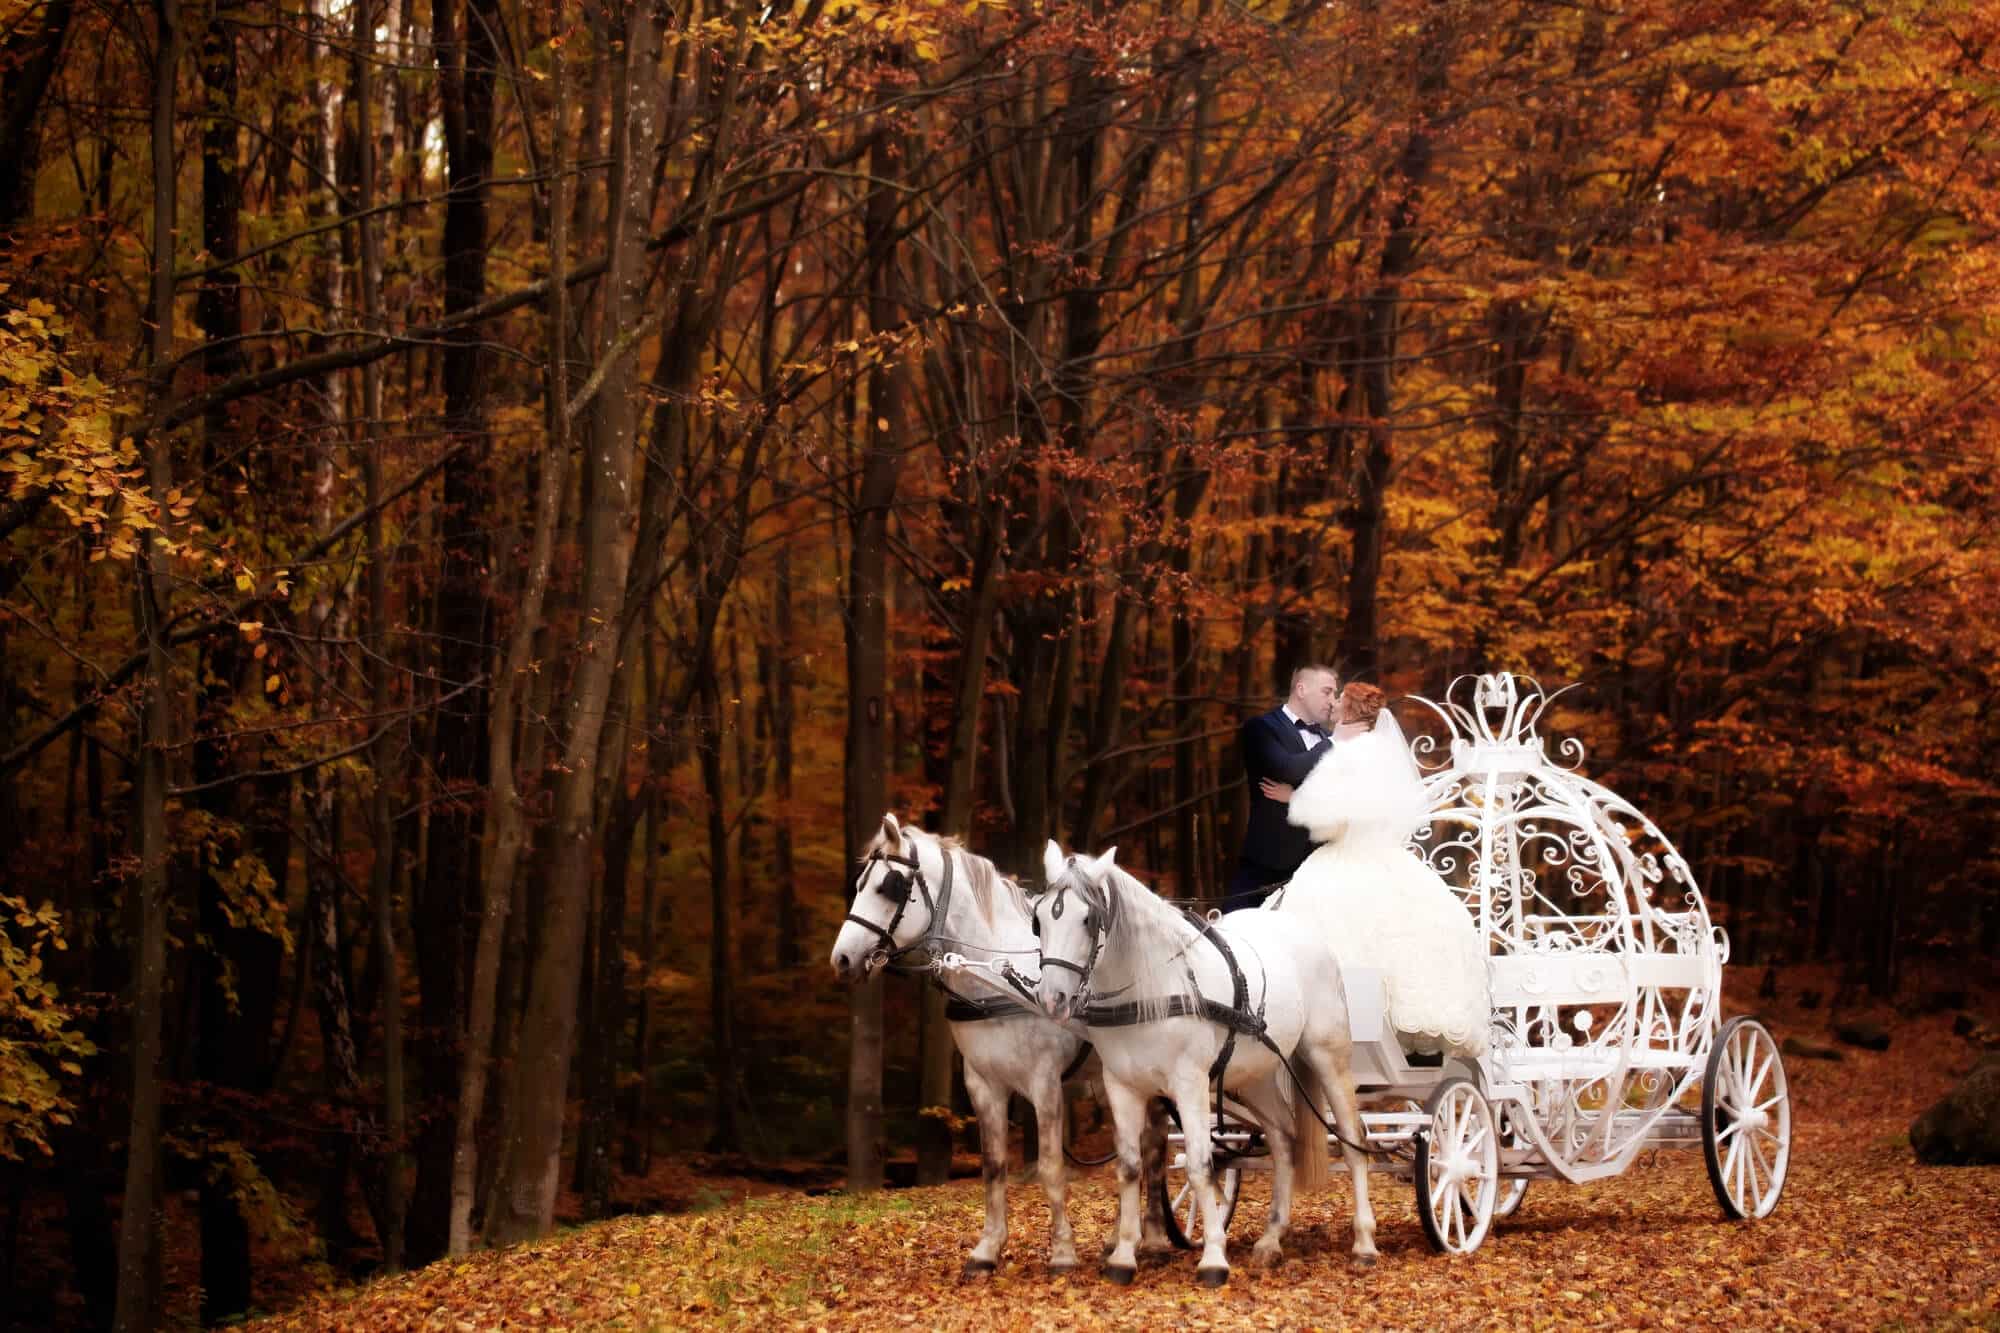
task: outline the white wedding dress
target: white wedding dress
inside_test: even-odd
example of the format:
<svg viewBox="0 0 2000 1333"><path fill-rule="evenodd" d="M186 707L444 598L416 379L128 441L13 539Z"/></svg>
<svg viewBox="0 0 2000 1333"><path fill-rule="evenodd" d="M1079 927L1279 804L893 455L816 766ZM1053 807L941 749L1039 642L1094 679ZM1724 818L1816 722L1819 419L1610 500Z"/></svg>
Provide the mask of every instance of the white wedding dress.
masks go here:
<svg viewBox="0 0 2000 1333"><path fill-rule="evenodd" d="M1486 1049L1490 1016L1485 943L1471 914L1438 875L1406 847L1407 838L1425 819L1428 805L1420 774L1394 718L1384 709L1373 729L1337 742L1296 790L1288 808L1289 822L1307 829L1319 844L1287 884L1277 909L1312 921L1344 967L1375 967L1385 976L1388 1021L1407 1050L1476 1056Z"/></svg>

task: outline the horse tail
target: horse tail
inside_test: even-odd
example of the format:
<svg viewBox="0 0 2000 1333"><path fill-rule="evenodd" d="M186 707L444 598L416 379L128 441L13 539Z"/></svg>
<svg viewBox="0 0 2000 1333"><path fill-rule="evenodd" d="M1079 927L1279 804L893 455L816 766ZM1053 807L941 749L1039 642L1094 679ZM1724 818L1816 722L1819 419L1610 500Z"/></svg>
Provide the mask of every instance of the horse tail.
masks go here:
<svg viewBox="0 0 2000 1333"><path fill-rule="evenodd" d="M1325 1189L1330 1179L1326 1132L1316 1108L1325 1101L1320 1082L1309 1066L1297 1061L1300 1086L1293 1090L1294 1121L1293 1186L1295 1193Z"/></svg>

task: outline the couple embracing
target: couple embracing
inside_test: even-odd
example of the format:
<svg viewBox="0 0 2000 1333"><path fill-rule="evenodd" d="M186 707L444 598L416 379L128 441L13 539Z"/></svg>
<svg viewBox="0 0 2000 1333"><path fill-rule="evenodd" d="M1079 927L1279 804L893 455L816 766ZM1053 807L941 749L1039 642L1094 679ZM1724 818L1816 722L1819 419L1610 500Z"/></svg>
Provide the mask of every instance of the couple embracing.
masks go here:
<svg viewBox="0 0 2000 1333"><path fill-rule="evenodd" d="M1489 1015L1485 940L1458 897L1406 844L1427 817L1429 802L1421 774L1381 689L1357 681L1341 689L1332 669L1315 665L1296 670L1286 702L1242 725L1240 742L1251 791L1251 814L1225 911L1259 906L1282 885L1273 909L1302 919L1330 945L1343 967L1377 968L1385 979L1390 1023L1411 1051L1444 1051L1475 1057L1485 1048Z"/></svg>

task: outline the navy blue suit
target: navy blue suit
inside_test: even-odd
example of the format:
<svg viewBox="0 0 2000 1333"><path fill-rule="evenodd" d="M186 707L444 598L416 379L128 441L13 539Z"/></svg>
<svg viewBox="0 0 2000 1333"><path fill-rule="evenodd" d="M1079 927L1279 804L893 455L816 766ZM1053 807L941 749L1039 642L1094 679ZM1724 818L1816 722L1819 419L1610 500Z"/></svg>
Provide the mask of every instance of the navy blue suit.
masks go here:
<svg viewBox="0 0 2000 1333"><path fill-rule="evenodd" d="M1265 778L1297 787L1332 746L1327 737L1303 730L1281 708L1245 721L1238 734L1250 797L1249 820L1224 911L1259 905L1274 887L1287 882L1313 849L1308 831L1287 823L1287 805L1263 795L1259 785Z"/></svg>

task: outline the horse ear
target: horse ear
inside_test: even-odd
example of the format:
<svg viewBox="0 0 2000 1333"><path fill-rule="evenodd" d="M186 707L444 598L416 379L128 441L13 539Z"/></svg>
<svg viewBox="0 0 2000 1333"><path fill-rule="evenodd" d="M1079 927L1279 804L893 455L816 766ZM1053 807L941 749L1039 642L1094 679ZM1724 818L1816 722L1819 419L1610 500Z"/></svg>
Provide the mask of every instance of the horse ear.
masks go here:
<svg viewBox="0 0 2000 1333"><path fill-rule="evenodd" d="M1059 845L1051 838L1046 844L1044 851L1044 870L1046 882L1052 884L1064 874L1064 857Z"/></svg>
<svg viewBox="0 0 2000 1333"><path fill-rule="evenodd" d="M901 837L900 825L892 811L884 815L881 827L881 835L885 845L891 848L900 847Z"/></svg>
<svg viewBox="0 0 2000 1333"><path fill-rule="evenodd" d="M1115 868L1115 857L1117 849L1115 845L1098 856L1097 861L1099 870L1107 872Z"/></svg>

